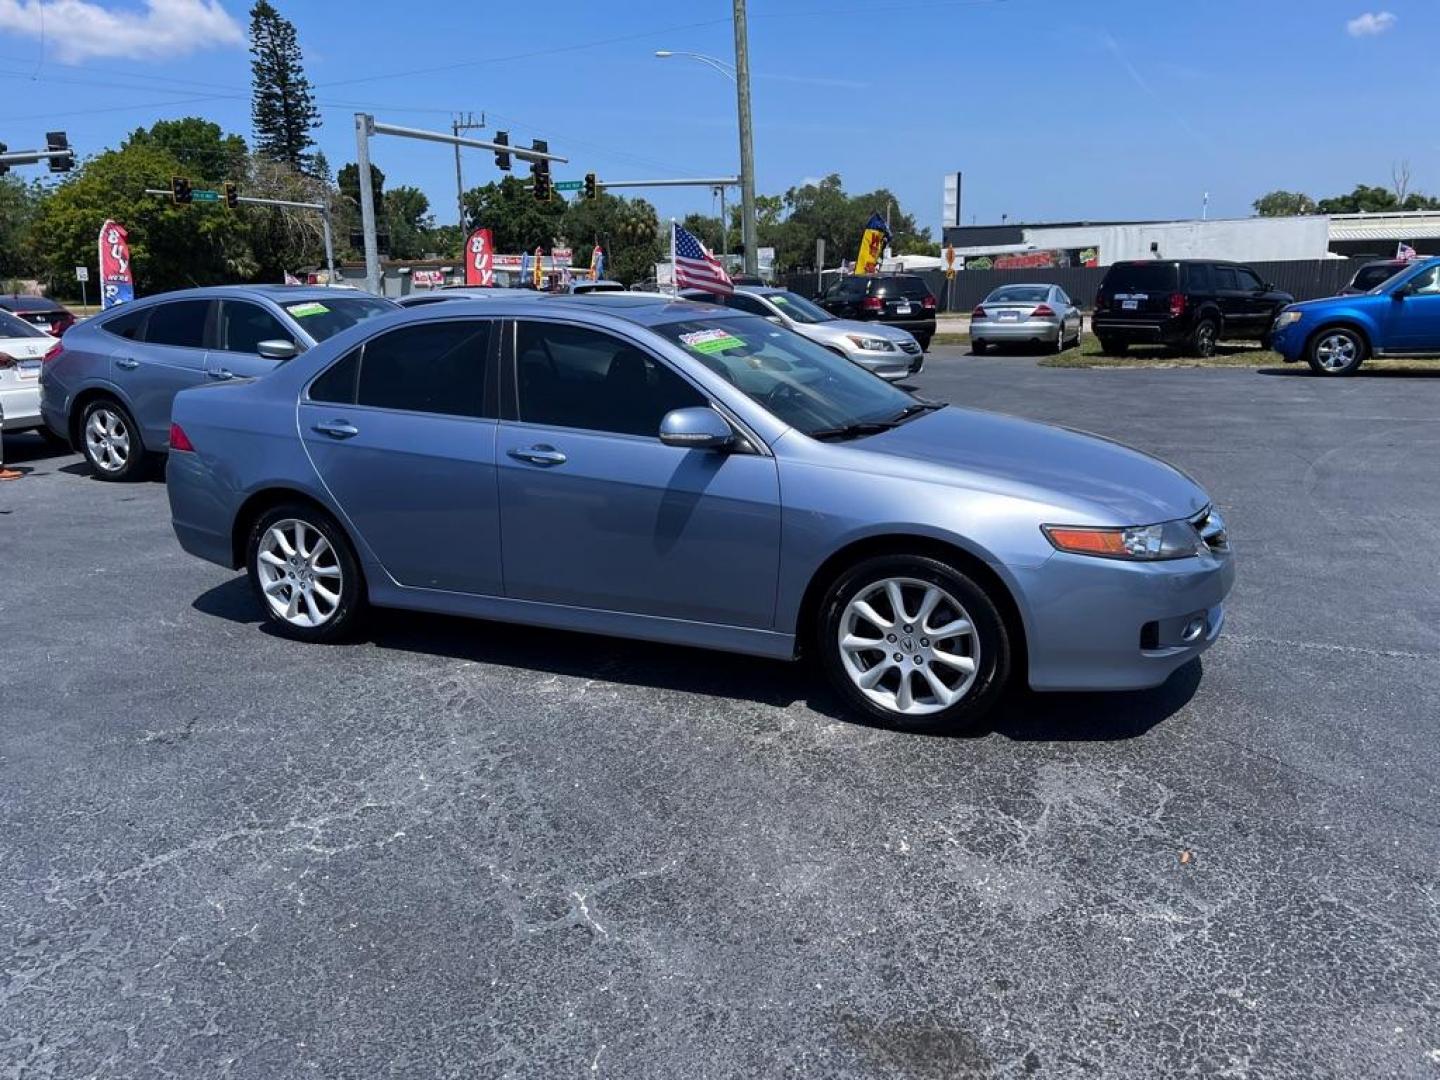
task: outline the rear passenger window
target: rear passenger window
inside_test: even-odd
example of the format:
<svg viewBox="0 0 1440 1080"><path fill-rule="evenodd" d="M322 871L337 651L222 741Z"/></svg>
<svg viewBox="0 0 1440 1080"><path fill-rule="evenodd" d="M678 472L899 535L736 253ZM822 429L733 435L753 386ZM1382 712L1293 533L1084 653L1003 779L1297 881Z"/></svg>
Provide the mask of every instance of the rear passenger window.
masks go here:
<svg viewBox="0 0 1440 1080"><path fill-rule="evenodd" d="M120 337L130 340L143 340L142 335L145 323L151 309L147 307L119 314L107 320L101 324L101 329Z"/></svg>
<svg viewBox="0 0 1440 1080"><path fill-rule="evenodd" d="M1214 278L1211 264L1198 263L1188 265L1188 290L1197 293L1209 293L1215 289Z"/></svg>
<svg viewBox="0 0 1440 1080"><path fill-rule="evenodd" d="M522 321L517 328L516 348L519 419L527 423L657 437L661 419L672 409L705 405L705 398L674 372L629 343L605 333L575 326Z"/></svg>
<svg viewBox="0 0 1440 1080"><path fill-rule="evenodd" d="M459 320L412 325L386 333L367 342L360 355L358 377L355 382L355 403L362 406L465 417L485 416L485 391L491 363L489 346L492 322L479 320ZM336 374L337 388L343 376ZM335 367L343 367L349 357Z"/></svg>
<svg viewBox="0 0 1440 1080"><path fill-rule="evenodd" d="M146 343L191 348L203 348L205 344L205 326L211 302L207 300L192 300L163 303L150 309L150 316L145 332Z"/></svg>
<svg viewBox="0 0 1440 1080"><path fill-rule="evenodd" d="M1234 291L1240 288L1238 278L1234 268L1227 266L1214 266L1215 286L1217 290L1226 291Z"/></svg>

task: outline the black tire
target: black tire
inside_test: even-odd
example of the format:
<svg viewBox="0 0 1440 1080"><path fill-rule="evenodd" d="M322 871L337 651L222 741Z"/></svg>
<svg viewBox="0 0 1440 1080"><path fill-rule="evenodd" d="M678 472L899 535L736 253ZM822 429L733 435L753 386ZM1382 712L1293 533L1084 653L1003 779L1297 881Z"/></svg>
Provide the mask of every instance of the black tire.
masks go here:
<svg viewBox="0 0 1440 1080"><path fill-rule="evenodd" d="M1369 343L1362 334L1348 327L1328 327L1316 332L1307 344L1305 357L1314 374L1329 377L1343 377L1353 375L1368 357L1370 352ZM1337 365L1335 349L1349 348L1348 358L1343 352L1338 354L1340 358Z"/></svg>
<svg viewBox="0 0 1440 1080"><path fill-rule="evenodd" d="M1186 342L1186 350L1190 355L1202 358L1208 358L1214 355L1216 345L1219 335L1219 328L1215 320L1206 317L1199 319Z"/></svg>
<svg viewBox="0 0 1440 1080"><path fill-rule="evenodd" d="M1126 354L1128 347L1128 343L1115 338L1100 336L1099 341L1102 354L1112 356L1122 356Z"/></svg>
<svg viewBox="0 0 1440 1080"><path fill-rule="evenodd" d="M82 413L78 430L79 448L96 479L108 482L128 482L143 478L149 465L142 435L132 416L120 402L110 397L101 397L87 403ZM102 434L90 435L93 424Z"/></svg>
<svg viewBox="0 0 1440 1080"><path fill-rule="evenodd" d="M977 355L981 355L987 352L989 348L989 343L982 341L971 341L971 353Z"/></svg>
<svg viewBox="0 0 1440 1080"><path fill-rule="evenodd" d="M311 643L335 643L352 636L360 621L366 606L366 592L360 568L348 537L333 516L313 503L296 502L276 505L259 516L249 530L246 546L246 569L252 590L270 626L282 636ZM316 625L305 626L289 621L270 604L261 570L262 543L271 527L287 521L303 523L308 529L322 536L335 556L333 566L339 569L340 581L338 604L320 603L325 618ZM318 577L323 582L332 564L322 556L316 563L319 573L312 569L311 581ZM289 591L276 594L284 601L295 595L297 586L281 581L274 584ZM285 572L299 572L300 567L290 567ZM317 545L312 541L308 549L313 551Z"/></svg>
<svg viewBox="0 0 1440 1080"><path fill-rule="evenodd" d="M817 629L817 650L827 677L848 706L871 721L899 730L919 733L964 731L982 723L1003 691L1010 677L1012 646L1003 620L986 590L969 577L941 561L924 556L890 555L867 559L843 573L830 588L820 609ZM951 649L967 648L972 658L977 648L979 660L967 690L953 705L914 715L881 705L855 684L840 644L849 603L878 584L897 577L922 584L907 585L901 595L907 608L918 604L925 584L938 586L961 606L974 632L968 639L958 639ZM913 657L931 651L929 641L920 635L928 621L907 634L897 619L896 643L880 638L885 648L867 651L858 663L892 668L898 674L882 676L876 691L897 698L901 678L914 680L910 685L933 699L919 666L910 662ZM901 668L890 663L889 656L902 655L907 641L916 651ZM945 604L936 608L934 618L944 619ZM876 613L894 616L893 609ZM947 674L954 677L954 669L946 667ZM891 647L902 651L890 655Z"/></svg>

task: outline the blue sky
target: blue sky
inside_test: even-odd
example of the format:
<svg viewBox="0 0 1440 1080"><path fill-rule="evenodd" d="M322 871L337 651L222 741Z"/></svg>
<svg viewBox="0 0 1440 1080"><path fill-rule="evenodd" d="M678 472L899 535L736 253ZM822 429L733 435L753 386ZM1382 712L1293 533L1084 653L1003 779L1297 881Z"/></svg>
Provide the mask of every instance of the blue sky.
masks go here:
<svg viewBox="0 0 1440 1080"><path fill-rule="evenodd" d="M749 0L758 186L766 194L836 171L852 191L888 185L926 226L939 224L942 175L963 170L965 221L1196 216L1208 190L1211 216L1245 216L1254 197L1277 186L1330 195L1360 183L1389 184L1393 162L1409 159L1413 188L1440 193L1440 142L1429 72L1440 40L1440 4L1423 0L1204 0ZM738 159L733 87L723 76L691 60L653 58L655 49L690 50L733 60L730 0L547 0L544 4L272 0L296 25L325 118L318 140L334 167L354 158L353 114L359 107L398 124L446 129L454 110L472 110L521 141L539 135L572 160L555 177L643 178L734 173ZM80 152L94 151L159 118L201 114L249 137L248 4L239 0L0 0L0 139L16 149L38 142L47 127L65 128ZM441 223L455 219L453 156L442 146L380 138L372 150L389 183L423 187ZM664 216L713 208L707 190L646 192ZM465 154L466 186L498 176L488 154Z"/></svg>

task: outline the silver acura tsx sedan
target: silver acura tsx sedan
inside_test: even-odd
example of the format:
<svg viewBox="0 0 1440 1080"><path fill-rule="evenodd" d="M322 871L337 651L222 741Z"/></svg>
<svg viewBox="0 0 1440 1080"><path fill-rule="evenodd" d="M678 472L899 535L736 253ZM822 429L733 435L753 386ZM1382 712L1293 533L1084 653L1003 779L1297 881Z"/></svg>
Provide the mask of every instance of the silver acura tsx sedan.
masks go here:
<svg viewBox="0 0 1440 1080"><path fill-rule="evenodd" d="M750 314L661 296L451 302L377 318L340 333L260 378L183 391L175 398L167 479L174 529L187 551L229 568L246 567L258 602L279 632L306 641L336 641L353 631L366 606L419 609L787 658L814 655L854 711L905 730L952 729L978 723L1013 679L1039 690L1146 688L1208 648L1220 632L1234 569L1222 519L1201 487L1170 465L1102 438L916 398L797 334Z"/></svg>

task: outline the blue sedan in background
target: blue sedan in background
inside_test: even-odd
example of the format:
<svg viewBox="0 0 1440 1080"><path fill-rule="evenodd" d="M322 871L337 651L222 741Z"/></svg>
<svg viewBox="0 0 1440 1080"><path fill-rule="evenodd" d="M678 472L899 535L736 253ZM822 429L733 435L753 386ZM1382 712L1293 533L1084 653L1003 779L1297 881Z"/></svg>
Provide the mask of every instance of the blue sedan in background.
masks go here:
<svg viewBox="0 0 1440 1080"><path fill-rule="evenodd" d="M1041 690L1138 688L1158 685L1219 635L1234 570L1222 520L1199 485L1173 467L1113 442L1019 419L923 401L808 340L750 314L658 296L453 301L358 324L259 379L183 391L175 398L167 479L174 529L185 550L226 567L246 567L256 598L277 631L307 642L333 641L352 632L367 603L737 651L777 659L813 653L856 713L907 730L951 729L980 721L1013 677Z"/></svg>
<svg viewBox="0 0 1440 1080"><path fill-rule="evenodd" d="M260 375L357 322L397 310L393 303L355 290L288 286L235 286L200 288L155 295L117 307L68 330L61 349L43 366L40 381L41 412L48 430L83 453L96 478L115 481L135 479L143 471L146 455L167 450L171 402L180 389L205 383Z"/></svg>
<svg viewBox="0 0 1440 1080"><path fill-rule="evenodd" d="M1326 376L1351 376L1370 357L1440 357L1440 258L1430 258L1400 267L1399 272L1367 292L1291 304L1279 313L1273 328L1271 346L1289 363L1306 360L1315 373Z"/></svg>

